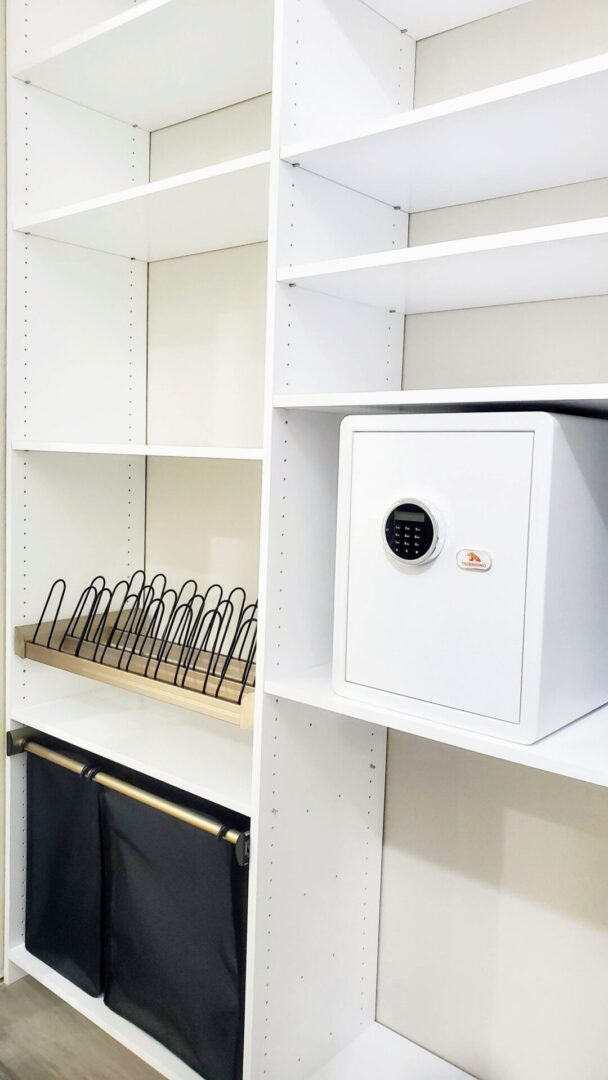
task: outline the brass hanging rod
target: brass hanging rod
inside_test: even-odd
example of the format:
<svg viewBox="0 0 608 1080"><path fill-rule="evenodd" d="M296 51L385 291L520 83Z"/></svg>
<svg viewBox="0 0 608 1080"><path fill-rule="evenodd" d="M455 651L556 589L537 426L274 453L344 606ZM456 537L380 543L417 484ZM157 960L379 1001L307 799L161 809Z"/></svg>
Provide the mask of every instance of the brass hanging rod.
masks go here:
<svg viewBox="0 0 608 1080"><path fill-rule="evenodd" d="M95 772L91 766L91 774L88 778L96 783L216 837L225 840L235 846L239 865L248 866L249 846L249 833L226 827L219 822L195 811L187 809L101 771ZM77 774L86 775L88 766L84 763L40 744L30 737L17 732L9 733L8 746L9 756L23 752L27 752Z"/></svg>

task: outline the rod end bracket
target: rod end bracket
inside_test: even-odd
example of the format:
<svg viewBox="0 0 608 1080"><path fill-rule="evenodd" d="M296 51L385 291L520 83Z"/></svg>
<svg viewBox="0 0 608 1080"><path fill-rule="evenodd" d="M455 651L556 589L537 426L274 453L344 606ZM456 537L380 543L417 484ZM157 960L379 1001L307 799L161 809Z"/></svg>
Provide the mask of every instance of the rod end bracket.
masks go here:
<svg viewBox="0 0 608 1080"><path fill-rule="evenodd" d="M250 858L250 834L247 830L246 832L241 832L235 846L236 859L239 866L245 868L249 866Z"/></svg>
<svg viewBox="0 0 608 1080"><path fill-rule="evenodd" d="M24 752L28 740L35 737L39 734L35 729L25 726L7 732L6 737L6 751L7 757L15 756Z"/></svg>

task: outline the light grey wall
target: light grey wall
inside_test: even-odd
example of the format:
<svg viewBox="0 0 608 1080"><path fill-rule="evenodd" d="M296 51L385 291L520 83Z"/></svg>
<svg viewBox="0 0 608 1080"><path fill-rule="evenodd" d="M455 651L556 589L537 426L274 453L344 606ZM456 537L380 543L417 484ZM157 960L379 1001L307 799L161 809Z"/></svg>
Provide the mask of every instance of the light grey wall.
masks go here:
<svg viewBox="0 0 608 1080"><path fill-rule="evenodd" d="M608 989L608 792L392 732L389 742L377 1019L485 1080L601 1080L608 1075L608 1028L604 1016ZM407 319L404 386L427 387L608 380L608 298L597 298L418 316ZM417 60L417 105L608 50L608 3L603 0L533 0L528 5L420 43ZM410 220L410 241L415 244L608 213L608 181L415 215Z"/></svg>
<svg viewBox="0 0 608 1080"><path fill-rule="evenodd" d="M605 1080L608 1067L608 1027L605 1016L608 997L608 791L400 734L390 734L383 877L378 1020L485 1080Z"/></svg>
<svg viewBox="0 0 608 1080"><path fill-rule="evenodd" d="M417 46L415 104L420 106L595 55L608 48L608 5L605 0L531 0L531 2L423 41Z"/></svg>

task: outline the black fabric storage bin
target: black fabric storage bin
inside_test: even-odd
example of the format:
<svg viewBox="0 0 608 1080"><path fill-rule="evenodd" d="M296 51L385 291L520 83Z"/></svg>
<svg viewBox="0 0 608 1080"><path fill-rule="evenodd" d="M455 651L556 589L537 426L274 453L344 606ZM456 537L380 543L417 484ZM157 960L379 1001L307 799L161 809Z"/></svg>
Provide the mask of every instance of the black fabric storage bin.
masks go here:
<svg viewBox="0 0 608 1080"><path fill-rule="evenodd" d="M239 1080L242 1074L245 935L248 872L238 866L232 845L113 791L103 792L103 827L106 873L106 976L105 1001L108 1007L152 1035L207 1080ZM201 808L197 800L188 800L191 806Z"/></svg>
<svg viewBox="0 0 608 1080"><path fill-rule="evenodd" d="M92 996L102 993L102 856L100 814L100 788L63 768L28 753L27 758L27 852L25 945L30 952Z"/></svg>

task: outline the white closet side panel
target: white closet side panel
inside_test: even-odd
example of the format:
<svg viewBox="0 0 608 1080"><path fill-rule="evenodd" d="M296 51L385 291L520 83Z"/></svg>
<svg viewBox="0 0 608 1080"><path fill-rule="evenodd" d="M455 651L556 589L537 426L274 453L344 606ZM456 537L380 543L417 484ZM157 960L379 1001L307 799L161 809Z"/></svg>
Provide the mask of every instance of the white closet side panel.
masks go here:
<svg viewBox="0 0 608 1080"><path fill-rule="evenodd" d="M283 69L284 73L281 137L283 143L336 133L349 122L375 118L412 107L416 43L361 0L291 0L285 4Z"/></svg>
<svg viewBox="0 0 608 1080"><path fill-rule="evenodd" d="M11 217L23 213L34 214L123 190L133 185L147 183L149 170L149 136L147 132L103 115L30 85L14 80L10 83L11 137Z"/></svg>
<svg viewBox="0 0 608 1080"><path fill-rule="evenodd" d="M273 459L270 482L273 505L270 521L268 563L272 570L268 585L265 655L266 678L271 678L329 662L332 648L339 417L332 414L286 412L276 411L273 418Z"/></svg>
<svg viewBox="0 0 608 1080"><path fill-rule="evenodd" d="M196 459L151 458L148 462L146 530L146 570L151 575L157 572L166 573L169 584L178 585L191 576L202 588L217 581L225 590L242 585L252 603L258 597L258 583L261 467L259 463Z"/></svg>
<svg viewBox="0 0 608 1080"><path fill-rule="evenodd" d="M27 849L25 824L27 811L26 802L26 772L25 755L20 755L4 771L4 805L6 809L6 823L3 839L4 888L3 897L4 918L3 925L4 980L7 985L23 976L8 960L9 950L23 942L25 933L26 869L26 859Z"/></svg>
<svg viewBox="0 0 608 1080"><path fill-rule="evenodd" d="M265 94L168 127L153 131L150 138L150 180L152 181L269 149L270 142L270 128L271 94Z"/></svg>
<svg viewBox="0 0 608 1080"><path fill-rule="evenodd" d="M10 721L13 708L21 708L80 691L91 684L82 679L15 656L12 643L14 627L38 622L51 583L58 578L64 578L68 586L62 610L68 616L75 606L82 591L96 575L102 574L112 585L143 566L144 500L144 466L140 459L65 454L13 452L11 456L9 558L11 570L8 612L8 665L9 669L8 716Z"/></svg>
<svg viewBox="0 0 608 1080"><path fill-rule="evenodd" d="M8 426L9 437L36 441L145 442L146 290L146 264L86 250L48 240L13 234L10 241Z"/></svg>
<svg viewBox="0 0 608 1080"><path fill-rule="evenodd" d="M278 231L277 251L279 268L295 264L406 247L408 242L408 225L409 215L400 209L371 198L292 164L280 163L279 218L281 225Z"/></svg>
<svg viewBox="0 0 608 1080"><path fill-rule="evenodd" d="M298 287L290 288L286 283L276 286L276 322L274 370L275 393L356 392L399 389L401 385L404 325L405 320L403 316Z"/></svg>
<svg viewBox="0 0 608 1080"><path fill-rule="evenodd" d="M140 0L54 0L8 0L9 31L12 42L9 71L21 67L40 53L89 28L100 22L126 11Z"/></svg>
<svg viewBox="0 0 608 1080"><path fill-rule="evenodd" d="M608 4L603 0L533 0L495 15L419 41L417 46L415 105L419 107L599 54L608 50Z"/></svg>
<svg viewBox="0 0 608 1080"><path fill-rule="evenodd" d="M375 726L266 697L261 750L259 833L265 838L256 855L255 932L250 947L254 953L251 1080L304 1080L370 1025L374 1019L386 732Z"/></svg>
<svg viewBox="0 0 608 1080"><path fill-rule="evenodd" d="M152 444L262 447L262 432L267 244L255 244L150 264L149 273L148 408L147 441Z"/></svg>

